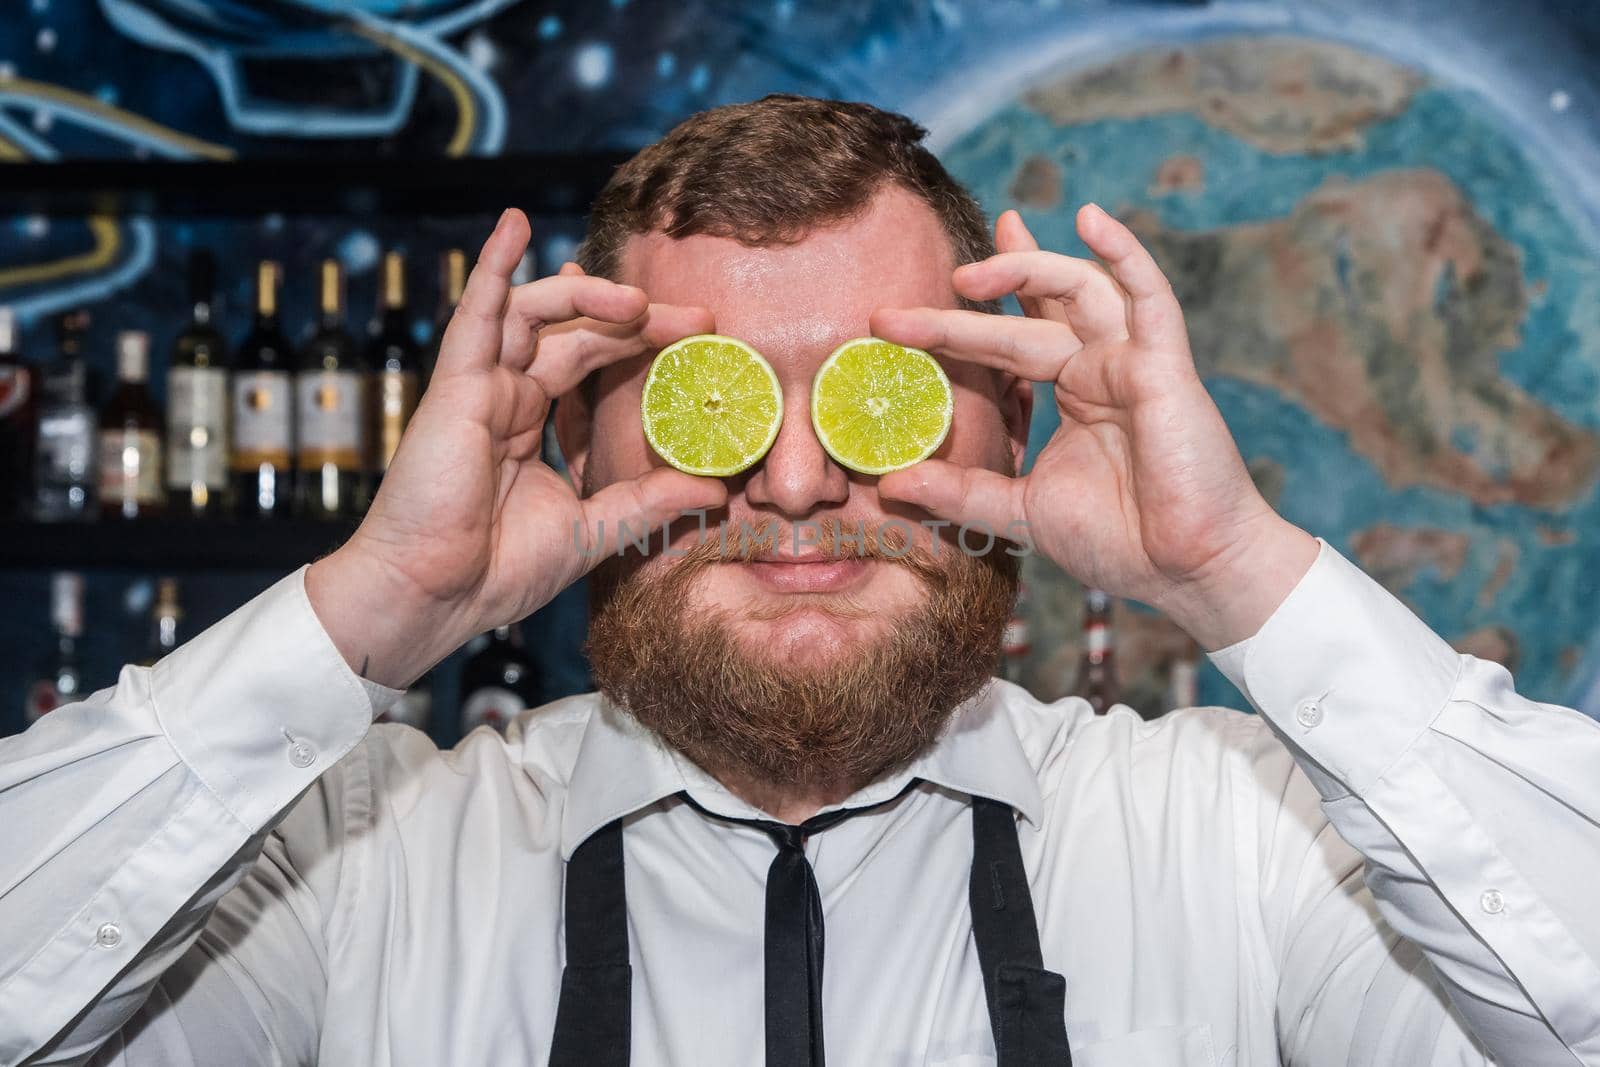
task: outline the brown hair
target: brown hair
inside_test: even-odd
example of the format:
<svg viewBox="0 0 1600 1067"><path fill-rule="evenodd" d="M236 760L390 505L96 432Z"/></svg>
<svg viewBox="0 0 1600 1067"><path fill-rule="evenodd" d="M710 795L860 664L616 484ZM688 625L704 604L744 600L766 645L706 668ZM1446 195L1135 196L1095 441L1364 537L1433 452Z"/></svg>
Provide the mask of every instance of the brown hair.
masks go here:
<svg viewBox="0 0 1600 1067"><path fill-rule="evenodd" d="M597 198L576 260L588 274L615 278L628 237L658 231L675 237L699 234L727 237L755 246L794 243L818 227L846 220L865 210L875 193L889 182L903 187L929 204L949 237L956 265L987 258L996 250L981 207L922 143L927 131L907 117L863 103L774 94L753 102L725 106L692 115L618 169Z"/></svg>

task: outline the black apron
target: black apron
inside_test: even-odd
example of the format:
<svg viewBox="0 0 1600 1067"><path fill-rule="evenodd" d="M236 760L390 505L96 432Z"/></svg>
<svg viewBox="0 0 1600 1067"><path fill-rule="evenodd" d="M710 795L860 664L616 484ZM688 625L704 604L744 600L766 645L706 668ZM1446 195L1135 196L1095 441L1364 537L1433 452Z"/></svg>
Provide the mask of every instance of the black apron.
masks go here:
<svg viewBox="0 0 1600 1067"><path fill-rule="evenodd" d="M1061 975L1044 969L1037 925L1021 857L1015 814L1009 805L982 797L971 798L974 855L968 889L973 929L1000 1067L1072 1064L1064 1022L1065 981ZM567 960L563 973L550 1067L628 1067L631 1047L631 967L629 961L621 819L596 831L578 847L567 866L565 937Z"/></svg>

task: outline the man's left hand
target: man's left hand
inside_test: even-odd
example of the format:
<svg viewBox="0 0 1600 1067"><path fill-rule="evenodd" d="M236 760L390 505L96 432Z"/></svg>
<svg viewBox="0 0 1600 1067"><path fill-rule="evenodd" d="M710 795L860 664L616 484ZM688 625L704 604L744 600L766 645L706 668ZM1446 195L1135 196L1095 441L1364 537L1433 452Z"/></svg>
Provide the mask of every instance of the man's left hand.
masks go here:
<svg viewBox="0 0 1600 1067"><path fill-rule="evenodd" d="M1277 515L1259 493L1222 418L1196 372L1180 307L1167 280L1149 253L1126 227L1092 204L1076 217L1079 236L1104 264L1040 250L1016 211L1003 214L996 225L997 256L956 269L953 286L960 295L979 302L1016 294L1025 317L933 308L881 309L871 319L875 336L994 368L1029 381L1052 383L1061 423L1026 476L1014 477L933 459L879 479L880 497L911 503L954 523L982 523L1000 533L1020 519L1037 549L1083 583L1158 607L1213 651L1254 634L1307 570L1319 551L1315 539Z"/></svg>

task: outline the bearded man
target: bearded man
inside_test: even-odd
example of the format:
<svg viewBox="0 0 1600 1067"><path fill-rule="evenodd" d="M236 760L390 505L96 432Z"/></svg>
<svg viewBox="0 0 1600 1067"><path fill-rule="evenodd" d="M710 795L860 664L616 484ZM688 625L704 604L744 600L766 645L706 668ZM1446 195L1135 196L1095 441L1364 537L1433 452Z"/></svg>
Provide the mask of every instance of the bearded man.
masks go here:
<svg viewBox="0 0 1600 1067"><path fill-rule="evenodd" d="M120 1063L944 1065L1600 1063L1600 932L1589 890L1600 881L1600 729L1580 713L1519 698L1501 668L1459 655L1331 548L1276 515L1257 492L1193 365L1178 304L1156 264L1125 226L1091 205L1077 219L1094 262L1040 250L1016 213L987 224L905 119L861 104L774 97L696 115L620 169L597 202L578 264L513 288L529 224L511 210L488 239L444 340L436 374L369 514L353 538L166 658L0 745L0 1061ZM989 675L1016 582L1016 551L960 552L954 528L1025 529L1032 548L1088 584L1159 607L1203 645L1261 714L1191 708L1148 724L1124 708L1099 718L1077 698L1046 705ZM600 691L525 713L506 737L482 730L442 753L415 730L370 724L404 687L472 635L525 617L596 565L590 653ZM759 466L727 480L690 477L655 458L640 431L641 385L652 354L679 338L715 330L766 355L787 397L781 433ZM954 425L934 459L876 479L847 473L819 445L807 412L811 376L840 341L869 334L934 352L954 383ZM1051 383L1061 427L1020 477L1035 383ZM662 531L654 552L614 551L618 525ZM572 483L539 460L551 410ZM1025 315L997 313L1012 293Z"/></svg>

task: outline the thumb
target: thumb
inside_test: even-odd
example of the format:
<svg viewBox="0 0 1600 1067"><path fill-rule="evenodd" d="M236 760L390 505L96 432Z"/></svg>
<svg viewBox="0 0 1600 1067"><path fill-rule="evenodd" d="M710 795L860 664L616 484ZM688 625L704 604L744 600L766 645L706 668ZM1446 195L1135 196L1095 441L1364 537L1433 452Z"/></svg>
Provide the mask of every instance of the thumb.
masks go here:
<svg viewBox="0 0 1600 1067"><path fill-rule="evenodd" d="M880 498L905 502L920 507L938 518L1015 541L1020 527L1025 535L1025 517L1023 505L1023 479L1010 477L988 469L964 466L941 460L927 460L902 470L881 475L876 488Z"/></svg>
<svg viewBox="0 0 1600 1067"><path fill-rule="evenodd" d="M669 467L659 467L639 477L607 486L583 501L583 521L589 540L586 559L591 566L603 556L626 547L628 541L651 535L668 523L681 517L687 512L708 511L722 507L726 503L727 491L724 481L714 478L693 476Z"/></svg>

